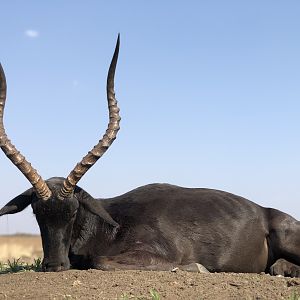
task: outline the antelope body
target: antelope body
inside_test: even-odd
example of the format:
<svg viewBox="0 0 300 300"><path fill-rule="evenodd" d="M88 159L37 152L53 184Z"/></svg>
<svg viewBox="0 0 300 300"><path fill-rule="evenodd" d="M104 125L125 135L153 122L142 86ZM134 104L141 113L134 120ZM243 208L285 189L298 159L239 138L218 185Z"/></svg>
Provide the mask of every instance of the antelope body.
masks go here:
<svg viewBox="0 0 300 300"><path fill-rule="evenodd" d="M67 178L54 177L45 181L7 138L3 123L3 115L6 98L6 81L4 72L0 64L0 145L5 154L28 179L32 187L6 204L0 211L0 216L19 212L31 205L40 229L44 254L43 271L63 271L71 267L83 269L94 268L105 270L124 269L155 270L171 270L175 267L189 271L207 270L214 272L267 272L275 275L300 276L300 223L287 214L274 209L262 207L244 198L222 191L200 188L185 188L167 184L152 184L140 187L123 195L108 199L95 199L77 185L82 176L88 171L110 146L115 138L119 129L119 110L114 92L114 78L119 48L119 37L108 73L107 86L107 94L109 113L109 122L107 130L103 137L91 151L76 165Z"/></svg>

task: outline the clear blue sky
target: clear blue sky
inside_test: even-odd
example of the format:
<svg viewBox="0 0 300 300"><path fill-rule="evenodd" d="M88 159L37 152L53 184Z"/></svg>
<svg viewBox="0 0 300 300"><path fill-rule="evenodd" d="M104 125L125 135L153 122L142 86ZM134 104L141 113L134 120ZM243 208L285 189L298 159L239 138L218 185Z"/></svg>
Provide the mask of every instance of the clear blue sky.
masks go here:
<svg viewBox="0 0 300 300"><path fill-rule="evenodd" d="M300 1L294 1L99 1L8 1L1 1L0 36L0 60L6 72L8 87L8 96L5 114L5 122L7 133L13 142L45 179L54 176L67 176L73 167L101 137L107 125L107 114L105 92L106 76L118 33L121 32L121 46L116 78L116 93L122 116L121 129L117 139L107 153L85 176L78 184L96 197L108 197L120 194L141 185L154 182L166 182L188 187L206 187L224 190L243 196L261 205L280 209L300 219L300 54ZM0 206L6 204L9 200L30 187L29 181L0 152L1 186ZM39 232L30 207L17 215L0 217L0 233Z"/></svg>

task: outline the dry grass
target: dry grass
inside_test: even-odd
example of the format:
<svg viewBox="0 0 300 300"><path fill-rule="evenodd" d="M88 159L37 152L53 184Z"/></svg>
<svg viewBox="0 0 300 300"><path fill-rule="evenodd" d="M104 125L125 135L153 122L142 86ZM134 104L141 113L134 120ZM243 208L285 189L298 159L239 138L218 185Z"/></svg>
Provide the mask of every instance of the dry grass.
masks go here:
<svg viewBox="0 0 300 300"><path fill-rule="evenodd" d="M33 263L35 259L37 259L43 256L42 246L41 239L39 235L31 235L18 234L14 235L0 236L0 261L3 262L10 260L11 262L15 259L19 259L23 262L28 263Z"/></svg>

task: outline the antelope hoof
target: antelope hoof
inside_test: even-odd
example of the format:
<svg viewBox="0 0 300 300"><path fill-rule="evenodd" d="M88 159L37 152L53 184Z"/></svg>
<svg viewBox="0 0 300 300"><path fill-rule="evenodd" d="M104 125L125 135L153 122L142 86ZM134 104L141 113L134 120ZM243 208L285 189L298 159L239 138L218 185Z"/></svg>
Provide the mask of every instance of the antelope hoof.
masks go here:
<svg viewBox="0 0 300 300"><path fill-rule="evenodd" d="M178 269L189 272L206 273L210 273L204 266L198 263L193 263L186 265L178 267L180 268Z"/></svg>

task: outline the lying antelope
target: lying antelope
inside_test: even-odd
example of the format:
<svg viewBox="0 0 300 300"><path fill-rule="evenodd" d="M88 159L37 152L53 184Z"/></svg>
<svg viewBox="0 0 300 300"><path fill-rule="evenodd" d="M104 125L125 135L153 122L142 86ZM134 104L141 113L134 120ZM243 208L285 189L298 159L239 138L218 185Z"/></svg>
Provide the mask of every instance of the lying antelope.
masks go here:
<svg viewBox="0 0 300 300"><path fill-rule="evenodd" d="M56 177L45 181L11 142L6 135L3 123L3 115L6 98L6 81L4 72L0 64L0 145L5 154L30 182L32 187L6 204L0 211L0 216L19 212L31 205L40 229L44 254L43 271L57 271L66 270L71 267L83 269L94 268L103 270L126 269L151 270L171 270L175 267L189 271L197 271L202 264L210 272L265 272L290 276L300 276L300 223L290 216L275 209L262 207L244 198L223 191L201 188L187 188L166 184L152 184L140 187L123 195L108 199L95 199L76 184L84 175L108 149L116 137L119 127L120 116L114 91L114 78L119 49L119 36L108 73L107 84L107 94L109 114L109 125L103 137L91 151L76 165L67 178Z"/></svg>

